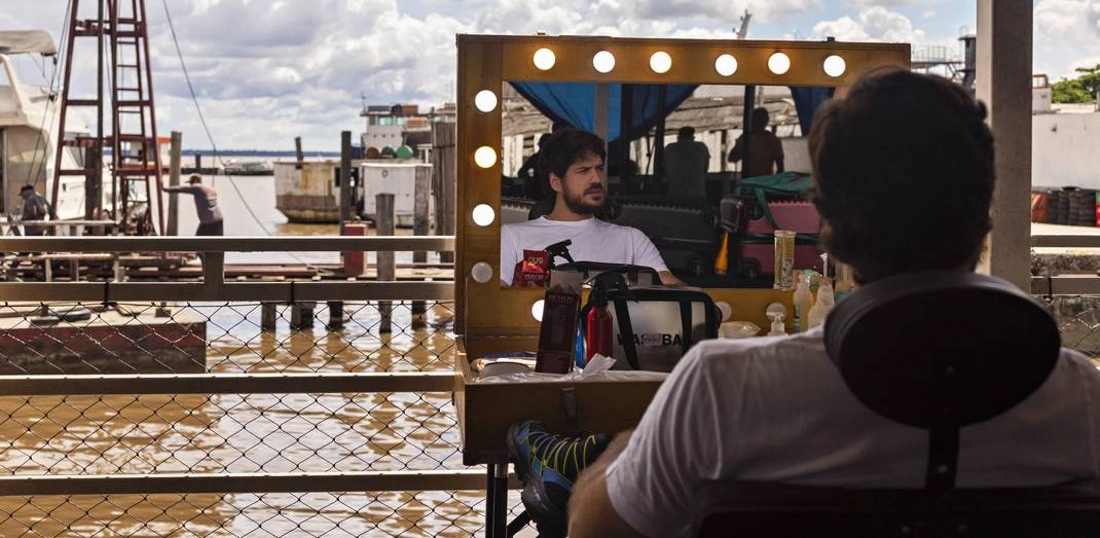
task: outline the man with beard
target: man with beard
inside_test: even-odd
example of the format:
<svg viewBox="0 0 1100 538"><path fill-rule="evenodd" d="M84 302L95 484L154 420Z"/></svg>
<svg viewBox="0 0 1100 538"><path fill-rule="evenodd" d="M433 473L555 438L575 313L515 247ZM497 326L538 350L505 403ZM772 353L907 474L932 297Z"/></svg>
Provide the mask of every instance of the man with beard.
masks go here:
<svg viewBox="0 0 1100 538"><path fill-rule="evenodd" d="M664 284L681 284L668 269L655 246L643 232L634 228L612 224L595 218L595 213L605 204L606 194L602 179L606 153L604 141L593 133L572 129L563 129L553 134L539 153L538 174L547 177L556 198L550 214L525 222L504 225L501 230L501 278L503 285L512 285L513 268L522 258L524 250L543 250L548 246L570 239L569 251L575 261L627 264L649 267L657 271Z"/></svg>

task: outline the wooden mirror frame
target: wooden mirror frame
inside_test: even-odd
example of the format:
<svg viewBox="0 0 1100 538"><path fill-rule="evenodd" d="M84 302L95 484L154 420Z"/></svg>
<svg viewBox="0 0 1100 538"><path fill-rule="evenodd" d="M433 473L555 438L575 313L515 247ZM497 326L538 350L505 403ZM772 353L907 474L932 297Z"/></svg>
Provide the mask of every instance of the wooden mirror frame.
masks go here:
<svg viewBox="0 0 1100 538"><path fill-rule="evenodd" d="M902 43L870 43L712 39L676 39L568 36L468 35L457 35L457 92L456 189L455 332L465 339L466 350L473 356L499 350L533 349L539 326L530 309L544 294L544 290L500 288L499 278L502 154L501 92L505 81L530 81L840 87L850 85L863 71L878 65L891 64L909 68L911 45ZM734 305L736 310L743 308L763 311L764 306L782 291L714 288L708 290L717 301L733 292L743 292ZM774 52L783 52L790 57L790 69L782 75L771 74L766 64ZM591 59L599 51L610 51L616 58L615 68L607 74L595 70ZM534 52L544 47L555 52L556 62L549 70L539 70L533 63ZM836 78L827 75L822 62L831 55L840 55L846 62L846 71ZM658 74L650 68L650 56L659 50L668 53L673 63L667 72ZM725 53L737 58L737 70L725 77L715 71L715 60ZM474 207L484 204L495 210L492 224L479 227L472 218ZM485 89L497 96L496 107L484 113L475 107L475 96ZM478 167L473 153L483 146L495 151L495 163L487 168ZM482 261L493 268L488 281L480 284L471 277L472 267Z"/></svg>

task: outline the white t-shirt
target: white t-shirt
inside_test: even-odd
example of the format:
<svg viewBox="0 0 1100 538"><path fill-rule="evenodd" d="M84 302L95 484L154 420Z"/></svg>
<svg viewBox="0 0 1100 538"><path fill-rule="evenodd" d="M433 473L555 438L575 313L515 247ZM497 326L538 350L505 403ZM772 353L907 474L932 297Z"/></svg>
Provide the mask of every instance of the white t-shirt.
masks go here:
<svg viewBox="0 0 1100 538"><path fill-rule="evenodd" d="M543 250L548 246L567 239L573 240L568 248L573 260L578 261L629 264L649 267L659 272L668 270L657 249L644 233L635 228L613 224L594 218L578 221L563 221L549 220L545 216L529 221L504 225L501 229L501 279L505 285L511 285L516 263L521 261L524 250ZM565 263L563 259L552 260L557 264Z"/></svg>
<svg viewBox="0 0 1100 538"><path fill-rule="evenodd" d="M925 479L928 445L928 431L896 423L873 412L855 399L825 352L821 328L790 337L703 341L692 348L658 391L624 451L606 472L609 497L617 513L638 532L651 537L684 536L689 532L689 505L695 487L703 480L736 479L809 485L872 487L922 487ZM961 429L957 482L960 487L1039 486L1098 476L1100 437L1100 373L1083 354L1063 349L1055 368L1044 385L1023 402L996 418Z"/></svg>

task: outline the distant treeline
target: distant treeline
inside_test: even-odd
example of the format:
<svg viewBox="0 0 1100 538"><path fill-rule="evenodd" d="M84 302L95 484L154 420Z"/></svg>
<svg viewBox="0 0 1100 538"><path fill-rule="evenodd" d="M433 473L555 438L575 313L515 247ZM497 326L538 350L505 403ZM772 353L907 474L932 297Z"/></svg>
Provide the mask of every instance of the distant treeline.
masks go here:
<svg viewBox="0 0 1100 538"><path fill-rule="evenodd" d="M234 149L232 150L218 150L218 155L225 157L245 156L254 157L294 157L296 152L292 150L286 151L247 149ZM304 151L305 156L310 157L340 157L340 152L314 151ZM185 156L191 156L196 155L211 156L215 153L211 150L195 149L183 149L181 153Z"/></svg>

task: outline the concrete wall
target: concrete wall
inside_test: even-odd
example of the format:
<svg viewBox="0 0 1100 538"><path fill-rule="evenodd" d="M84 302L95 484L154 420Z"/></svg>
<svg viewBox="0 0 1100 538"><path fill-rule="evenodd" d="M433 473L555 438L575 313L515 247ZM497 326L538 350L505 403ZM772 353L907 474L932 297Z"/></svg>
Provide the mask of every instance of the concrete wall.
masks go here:
<svg viewBox="0 0 1100 538"><path fill-rule="evenodd" d="M1100 190L1100 113L1086 114L1042 114L1033 116L1032 133L1032 187L1052 187L1075 186Z"/></svg>

